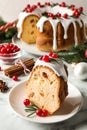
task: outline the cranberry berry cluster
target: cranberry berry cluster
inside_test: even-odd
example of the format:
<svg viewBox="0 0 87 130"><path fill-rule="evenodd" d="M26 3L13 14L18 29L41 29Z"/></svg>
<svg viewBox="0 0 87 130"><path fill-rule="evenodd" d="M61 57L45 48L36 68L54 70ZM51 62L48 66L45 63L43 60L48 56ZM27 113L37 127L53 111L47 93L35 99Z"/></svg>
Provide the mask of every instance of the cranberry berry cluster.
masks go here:
<svg viewBox="0 0 87 130"><path fill-rule="evenodd" d="M3 44L5 45L1 44L0 47L0 55L4 54L10 54L15 53L21 50L20 49L18 46L11 43L6 43L8 44ZM10 56L11 55L9 55L9 56Z"/></svg>
<svg viewBox="0 0 87 130"><path fill-rule="evenodd" d="M64 2L60 3L62 4L57 3L53 4L55 3L46 2L43 4L42 5L39 1L36 5L32 5L28 4L25 8L24 11L28 13L29 13L33 12L36 8L40 7L41 8L47 6L55 7L53 6L59 5L61 7L66 7L72 10L73 11L73 15L71 17L78 18L83 12L83 7L76 8L76 6L75 5L71 5L69 6ZM61 18L65 18L66 19L70 17L70 16L69 17L67 13L66 12L63 16L59 11L55 16L51 11L50 13L46 13L46 16L53 18L51 19Z"/></svg>
<svg viewBox="0 0 87 130"><path fill-rule="evenodd" d="M48 111L44 109L45 110L40 109L35 105L28 99L24 99L23 103L26 108L25 111L30 113L26 116L28 117L36 113L36 115L41 117L45 117L49 115Z"/></svg>
<svg viewBox="0 0 87 130"><path fill-rule="evenodd" d="M25 12L29 13L33 12L37 7L43 8L41 7L47 6L51 6L51 3L49 2L45 2L45 4L41 4L39 1L36 5L32 5L28 4L27 5L24 10Z"/></svg>
<svg viewBox="0 0 87 130"><path fill-rule="evenodd" d="M40 57L39 56L39 60L41 60L45 62L50 62L50 59L53 58L58 58L58 55L55 53L51 52L50 51L48 55L44 55Z"/></svg>
<svg viewBox="0 0 87 130"><path fill-rule="evenodd" d="M51 17L53 19L59 18L63 18L68 19L70 17L79 18L80 16L83 12L83 7L76 8L75 5L71 5L70 7L67 7L68 8L72 10L73 11L73 15L71 16L70 16L66 13L62 15L59 11L55 16L54 14L50 12L51 13L46 13L47 18L48 17ZM61 5L61 7L65 7L67 6L66 5L64 1Z"/></svg>
<svg viewBox="0 0 87 130"><path fill-rule="evenodd" d="M20 48L16 45L12 43L7 43L5 44L1 44L0 47L0 58L3 57L1 58L7 57L8 59L3 59L3 61L13 61L15 59L10 59L9 58L13 57L14 58L15 55L16 57L16 55L20 50ZM15 81L18 81L18 77L15 75L11 78ZM2 71L2 68L0 66L0 71Z"/></svg>

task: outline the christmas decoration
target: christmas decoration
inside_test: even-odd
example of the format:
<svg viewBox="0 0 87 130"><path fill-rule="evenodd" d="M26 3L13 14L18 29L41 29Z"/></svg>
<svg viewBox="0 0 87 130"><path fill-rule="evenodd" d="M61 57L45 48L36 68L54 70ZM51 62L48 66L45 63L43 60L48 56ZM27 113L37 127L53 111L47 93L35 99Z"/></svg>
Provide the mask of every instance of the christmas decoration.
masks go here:
<svg viewBox="0 0 87 130"><path fill-rule="evenodd" d="M1 17L0 20L0 43L12 42L12 37L15 36L13 35L17 33L17 30L15 22L11 22L9 23L5 22Z"/></svg>
<svg viewBox="0 0 87 130"><path fill-rule="evenodd" d="M76 64L74 68L74 74L78 79L82 80L86 80L87 78L87 63L85 62L81 62L77 64Z"/></svg>
<svg viewBox="0 0 87 130"><path fill-rule="evenodd" d="M85 44L81 44L77 46L73 46L67 50L63 51L61 51L57 53L59 58L69 63L71 63L76 62L74 63L83 62L87 62L87 42L83 43Z"/></svg>

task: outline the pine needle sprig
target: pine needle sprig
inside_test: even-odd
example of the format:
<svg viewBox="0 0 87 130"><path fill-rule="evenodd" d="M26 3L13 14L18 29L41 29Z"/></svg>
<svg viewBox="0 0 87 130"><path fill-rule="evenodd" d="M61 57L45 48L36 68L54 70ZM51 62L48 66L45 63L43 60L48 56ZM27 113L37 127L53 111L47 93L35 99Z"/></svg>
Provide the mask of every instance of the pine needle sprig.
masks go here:
<svg viewBox="0 0 87 130"><path fill-rule="evenodd" d="M26 116L28 117L31 116L37 112L35 111L39 108L37 106L32 103L30 104L32 105L26 106L25 105L26 109L25 107L25 112L26 112L30 113Z"/></svg>
<svg viewBox="0 0 87 130"><path fill-rule="evenodd" d="M85 43L77 46L73 46L67 50L61 51L57 53L60 59L61 59L69 63L76 62L87 62L87 59L84 54L85 52L86 49L87 51L87 42Z"/></svg>

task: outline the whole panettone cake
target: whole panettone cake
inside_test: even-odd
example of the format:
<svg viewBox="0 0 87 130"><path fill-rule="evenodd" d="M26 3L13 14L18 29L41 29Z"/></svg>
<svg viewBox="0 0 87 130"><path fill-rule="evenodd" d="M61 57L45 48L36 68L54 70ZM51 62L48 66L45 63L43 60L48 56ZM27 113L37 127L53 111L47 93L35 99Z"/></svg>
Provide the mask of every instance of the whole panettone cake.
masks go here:
<svg viewBox="0 0 87 130"><path fill-rule="evenodd" d="M64 50L73 45L77 45L82 43L86 40L85 27L84 18L85 16L83 12L83 7L79 7L79 8L74 5L68 5L64 2L60 3L62 4L56 3L45 2L44 4L41 4L39 1L36 5L32 5L28 4L25 8L19 15L17 26L18 30L18 38L19 38L26 43L30 44L33 43L33 44L36 43L36 46L39 50L44 51L52 51L56 52L60 50Z"/></svg>

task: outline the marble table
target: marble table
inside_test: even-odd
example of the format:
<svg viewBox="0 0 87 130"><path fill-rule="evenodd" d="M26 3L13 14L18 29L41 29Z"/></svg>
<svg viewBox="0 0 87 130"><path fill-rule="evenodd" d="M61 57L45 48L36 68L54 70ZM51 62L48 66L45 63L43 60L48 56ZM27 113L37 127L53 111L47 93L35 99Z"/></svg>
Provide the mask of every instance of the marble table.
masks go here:
<svg viewBox="0 0 87 130"><path fill-rule="evenodd" d="M87 81L82 81L78 79L74 76L73 69L70 64L69 66L68 64L69 75L69 79L68 77L69 82L76 86L78 88L82 95L83 99L83 104L80 111L75 115L69 119L66 120L58 123L46 124L34 123L27 120L25 120L21 118L15 113L14 113L9 104L8 98L9 100L9 94L12 88L16 86L18 84L27 79L27 76L21 76L19 77L19 81L13 81L13 80L9 78L4 75L3 71L0 71L0 79L4 80L8 85L10 89L7 93L1 93L0 91L0 130L20 130L18 129L25 130L86 130L87 128ZM24 56L24 55L22 56L23 58L28 57L26 58L33 57L34 57L34 55L26 54L25 53L25 57ZM10 65L4 65L4 64L0 62L0 67L1 65L4 70L6 68Z"/></svg>

